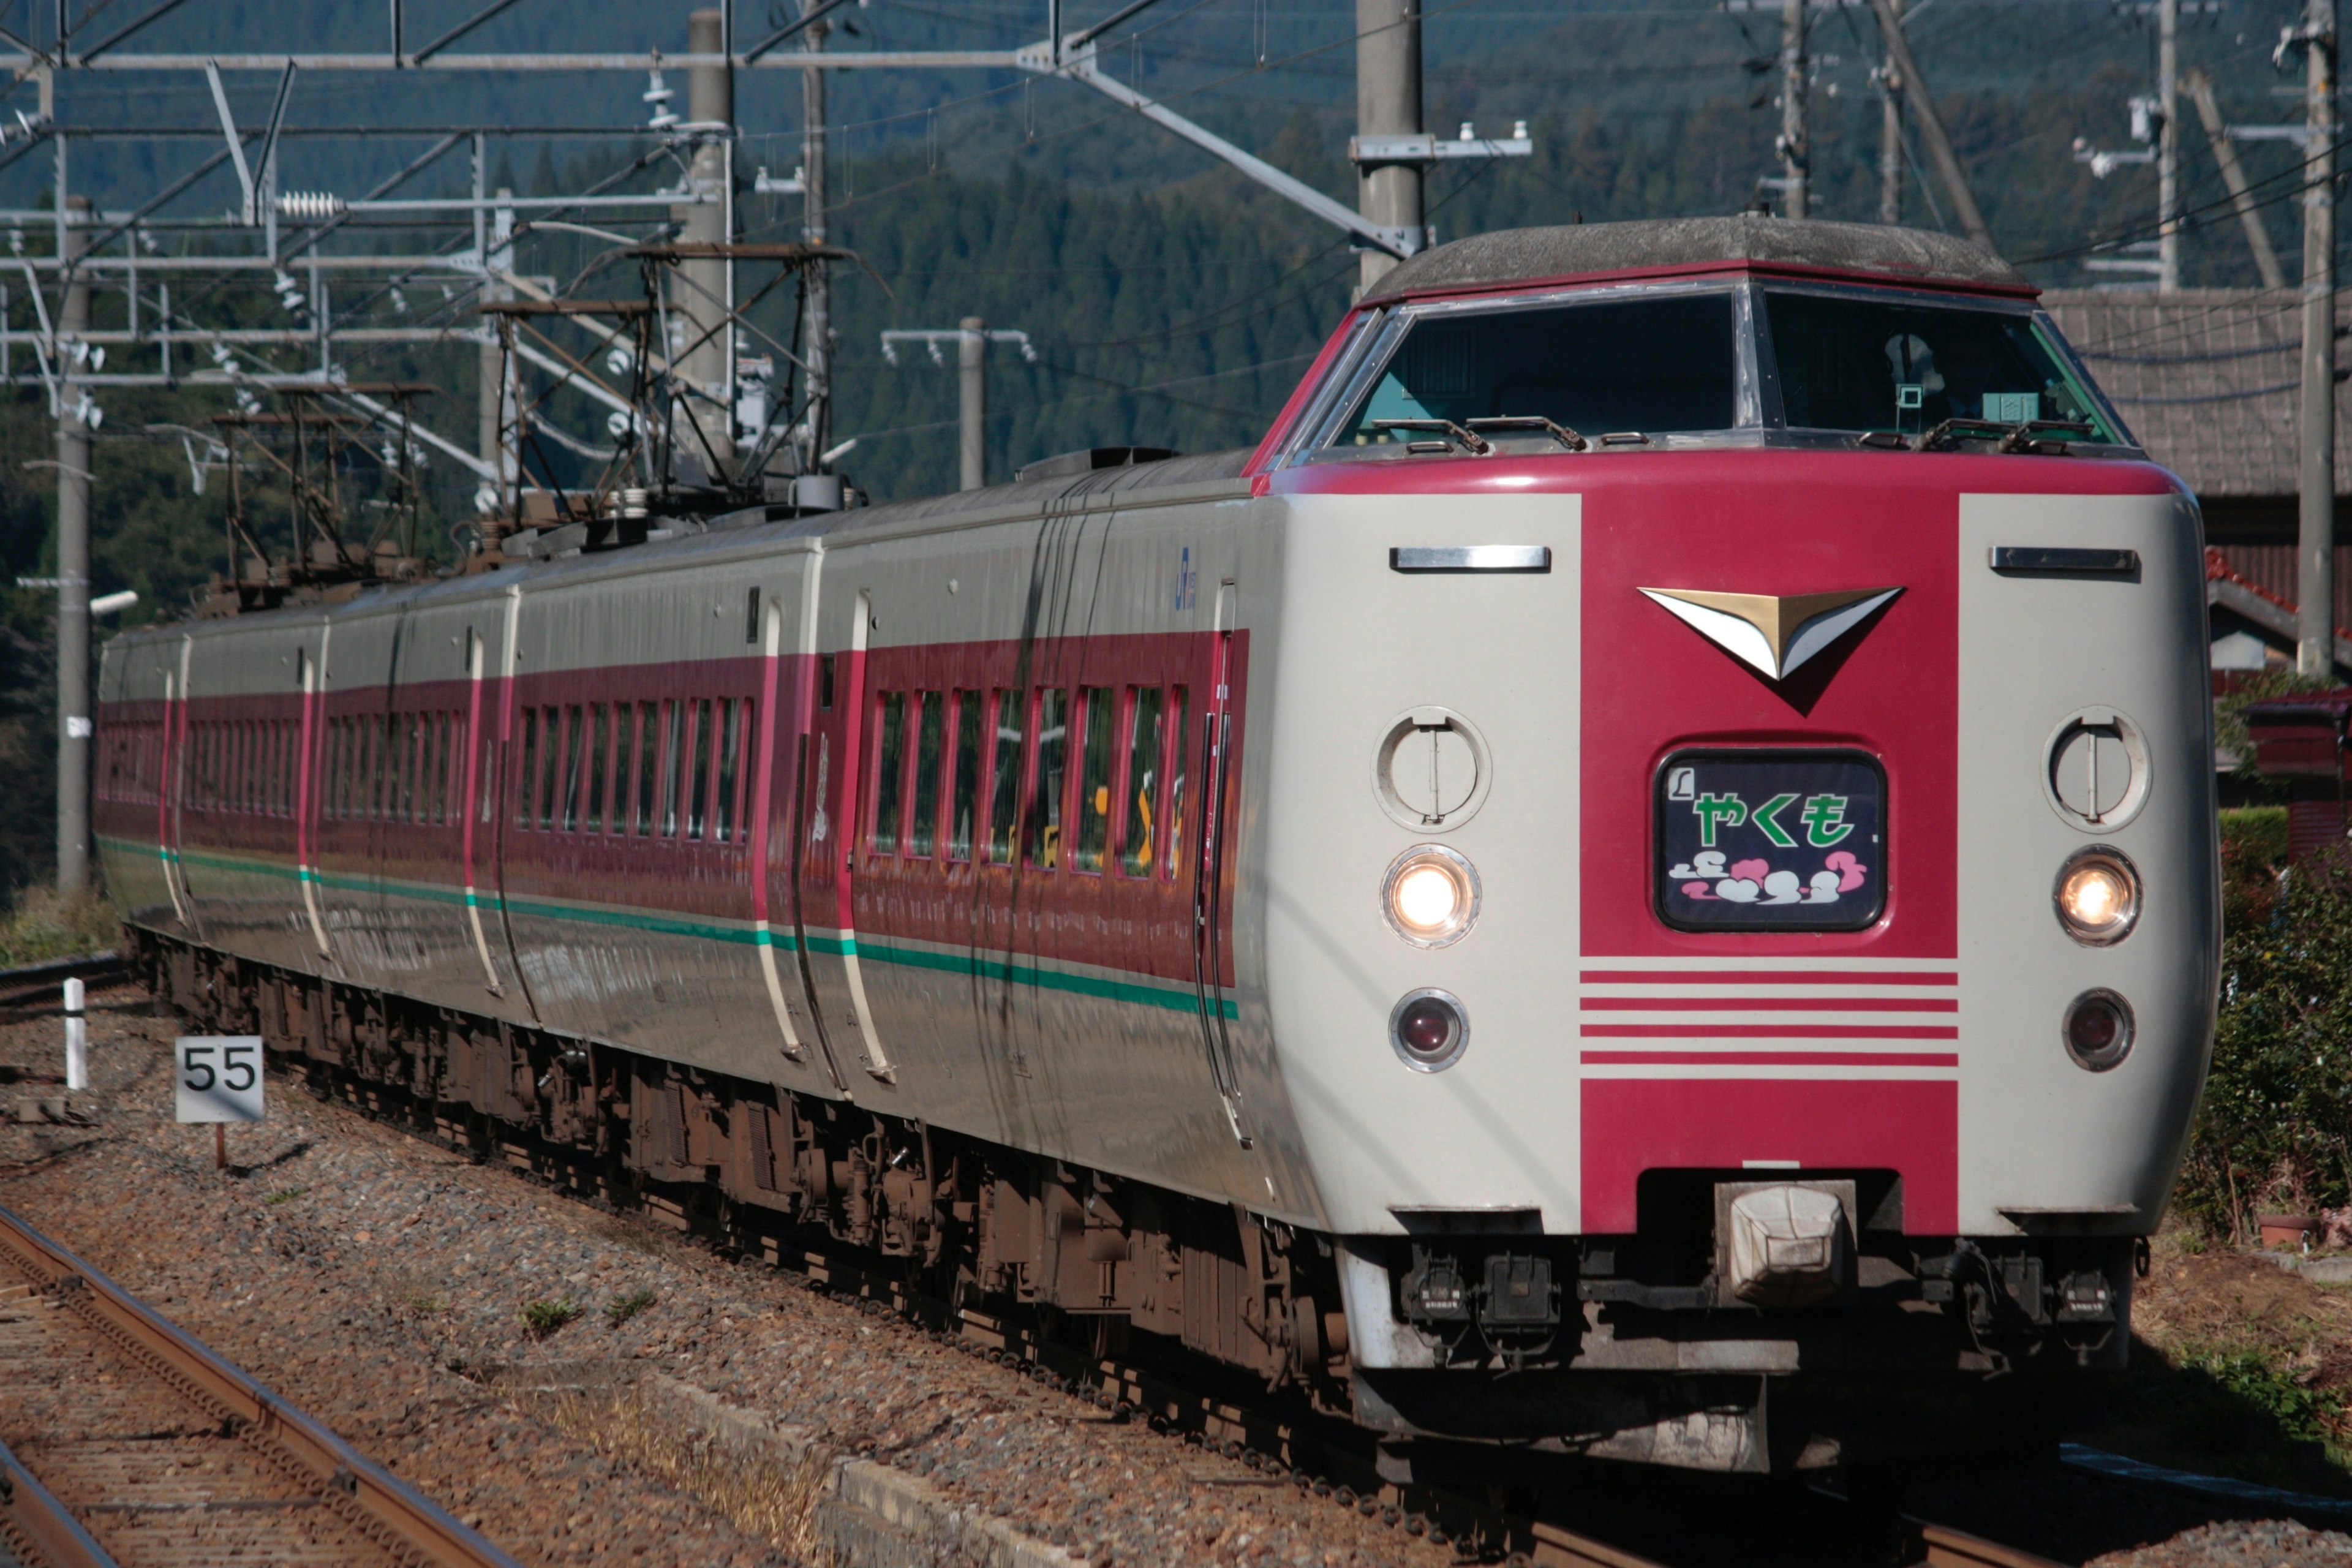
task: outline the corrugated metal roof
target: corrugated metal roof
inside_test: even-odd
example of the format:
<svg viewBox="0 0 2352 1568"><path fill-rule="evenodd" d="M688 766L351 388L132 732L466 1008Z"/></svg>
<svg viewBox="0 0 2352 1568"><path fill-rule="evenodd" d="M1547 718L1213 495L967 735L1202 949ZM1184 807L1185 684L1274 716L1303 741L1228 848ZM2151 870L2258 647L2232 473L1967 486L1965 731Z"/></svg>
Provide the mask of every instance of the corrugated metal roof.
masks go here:
<svg viewBox="0 0 2352 1568"><path fill-rule="evenodd" d="M2301 304L2295 290L2200 289L2159 298L2152 293L2061 290L2043 294L2044 304L2151 456L2180 476L2200 498L2291 498L2297 490L2300 377ZM2352 389L2336 400L2337 494L2352 496ZM2352 313L2339 296L2338 339Z"/></svg>

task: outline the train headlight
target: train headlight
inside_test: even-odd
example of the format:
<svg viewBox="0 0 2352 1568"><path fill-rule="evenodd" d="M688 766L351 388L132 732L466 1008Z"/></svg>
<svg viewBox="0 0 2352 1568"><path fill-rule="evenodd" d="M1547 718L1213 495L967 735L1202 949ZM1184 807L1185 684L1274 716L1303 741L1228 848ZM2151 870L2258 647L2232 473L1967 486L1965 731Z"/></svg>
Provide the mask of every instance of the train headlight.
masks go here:
<svg viewBox="0 0 2352 1568"><path fill-rule="evenodd" d="M2142 903L2141 881L2135 867L2121 852L2106 846L2094 846L2076 852L2063 865L2053 893L2055 910L2062 925L2075 941L2089 946L2108 946L2122 940L2135 926Z"/></svg>
<svg viewBox="0 0 2352 1568"><path fill-rule="evenodd" d="M1481 889L1475 870L1463 855L1440 846L1423 845L1402 854L1388 868L1382 889L1382 910L1392 929L1409 943L1428 949L1447 946L1467 933L1477 917Z"/></svg>
<svg viewBox="0 0 2352 1568"><path fill-rule="evenodd" d="M2072 1058L2088 1071L2104 1072L2121 1063L2131 1050L2136 1022L2129 1003L2116 992L2098 987L2080 994L2067 1006L2063 1027L2063 1043Z"/></svg>
<svg viewBox="0 0 2352 1568"><path fill-rule="evenodd" d="M1392 1047L1408 1067L1422 1072L1435 1072L1451 1066L1465 1051L1470 1033L1466 1014L1458 998L1442 989L1423 988L1407 994L1393 1007L1389 1026Z"/></svg>

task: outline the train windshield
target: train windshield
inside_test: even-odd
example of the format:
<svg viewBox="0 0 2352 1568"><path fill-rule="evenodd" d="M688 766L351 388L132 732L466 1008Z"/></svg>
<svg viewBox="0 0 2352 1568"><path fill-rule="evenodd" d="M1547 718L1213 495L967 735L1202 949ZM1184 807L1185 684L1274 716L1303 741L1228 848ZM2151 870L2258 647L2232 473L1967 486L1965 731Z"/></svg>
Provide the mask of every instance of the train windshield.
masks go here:
<svg viewBox="0 0 2352 1568"><path fill-rule="evenodd" d="M2068 438L2113 444L2124 438L2028 315L1848 295L1767 289L1763 296L1785 424L1790 428L1924 435L1952 420L2013 426L2041 420L2089 426L2088 432L2066 431Z"/></svg>
<svg viewBox="0 0 2352 1568"><path fill-rule="evenodd" d="M1413 321L1369 393L1335 433L1334 445L1369 446L1410 442L1424 433L1383 423L1389 421L1443 421L1459 427L1481 419L1547 420L1570 430L1597 434L1623 431L1660 434L1727 430L1736 424L1738 359L1734 300L1727 291L1500 310L1427 313Z"/></svg>

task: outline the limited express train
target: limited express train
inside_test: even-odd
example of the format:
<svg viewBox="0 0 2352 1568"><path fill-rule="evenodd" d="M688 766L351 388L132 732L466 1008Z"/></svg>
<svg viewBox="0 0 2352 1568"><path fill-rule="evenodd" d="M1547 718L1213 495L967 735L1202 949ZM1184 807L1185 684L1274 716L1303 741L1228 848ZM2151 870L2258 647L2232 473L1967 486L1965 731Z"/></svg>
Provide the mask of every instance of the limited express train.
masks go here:
<svg viewBox="0 0 2352 1568"><path fill-rule="evenodd" d="M2163 1210L2205 1067L2217 991L2218 896L2198 509L2144 456L2018 274L1988 252L1935 234L1749 216L1497 233L1427 251L1361 297L1255 451L1139 463L1083 455L964 494L808 517L746 510L626 548L557 553L429 584L128 633L104 651L98 809L106 877L159 989L185 1013L511 1149L561 1149L680 1215L825 1227L973 1305L1040 1302L1059 1332L1165 1336L1378 1428L1393 1467L1466 1440L1729 1469L1796 1468L2046 1436L2125 1352L2135 1267Z"/></svg>

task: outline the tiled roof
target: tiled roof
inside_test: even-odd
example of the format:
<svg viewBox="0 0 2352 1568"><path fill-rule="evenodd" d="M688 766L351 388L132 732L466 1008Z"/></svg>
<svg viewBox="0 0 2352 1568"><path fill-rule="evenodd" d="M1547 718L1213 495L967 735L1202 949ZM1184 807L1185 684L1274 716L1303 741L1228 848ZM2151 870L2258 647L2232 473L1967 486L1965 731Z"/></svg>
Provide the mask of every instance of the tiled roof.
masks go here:
<svg viewBox="0 0 2352 1568"><path fill-rule="evenodd" d="M2042 301L2150 455L2179 475L2201 498L2215 499L2292 497L2296 492L2301 321L2300 296L2288 290L2199 289L2161 297L2144 292L2053 290ZM2336 403L2337 494L2352 496L2352 388L2339 390ZM2337 302L2339 339L2352 312L2341 295Z"/></svg>

